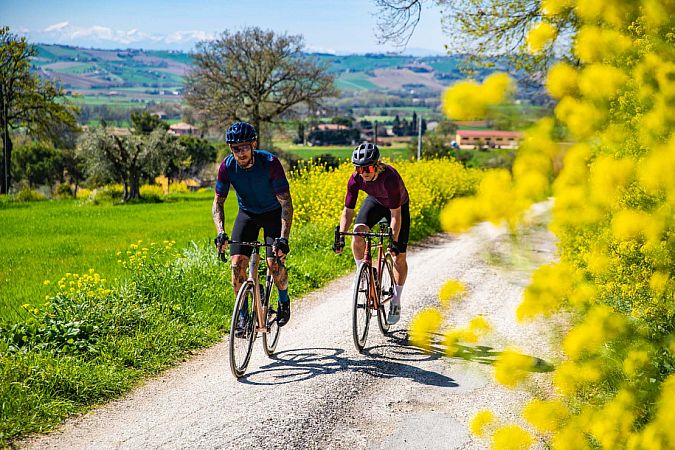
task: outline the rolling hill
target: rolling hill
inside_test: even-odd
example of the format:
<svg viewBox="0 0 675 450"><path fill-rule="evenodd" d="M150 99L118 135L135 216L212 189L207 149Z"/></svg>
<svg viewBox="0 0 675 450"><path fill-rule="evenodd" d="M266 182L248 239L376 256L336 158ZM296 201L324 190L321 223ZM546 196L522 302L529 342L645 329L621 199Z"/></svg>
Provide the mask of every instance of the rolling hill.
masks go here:
<svg viewBox="0 0 675 450"><path fill-rule="evenodd" d="M113 50L88 49L58 45L39 44L37 57L33 59L33 67L42 77L59 81L65 89L84 95L94 95L114 91L114 95L138 98L180 96L183 77L191 66L191 57L187 53L171 51L155 51L135 49ZM336 86L343 91L379 91L386 92L416 89L438 93L453 81L463 77L458 68L460 57L448 56L422 57L377 54L351 55L307 54L307 58L312 58L326 64L330 73L336 74Z"/></svg>

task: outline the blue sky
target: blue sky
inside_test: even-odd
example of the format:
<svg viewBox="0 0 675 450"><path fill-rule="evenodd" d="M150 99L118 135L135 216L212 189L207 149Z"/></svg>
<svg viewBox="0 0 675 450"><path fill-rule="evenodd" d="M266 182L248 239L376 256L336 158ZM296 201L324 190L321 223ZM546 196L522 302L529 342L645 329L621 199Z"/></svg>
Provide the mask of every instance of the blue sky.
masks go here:
<svg viewBox="0 0 675 450"><path fill-rule="evenodd" d="M377 20L376 9L371 0L259 0L255 1L211 0L182 1L170 0L94 0L90 1L64 0L0 0L1 25L9 25L12 31L27 36L31 42L54 43L103 48L145 48L190 50L196 41L212 38L224 30L236 31L248 26L258 26L265 29L303 35L308 50L336 53L355 53L401 51L391 44L378 45L375 33ZM409 43L406 52L419 54L420 50L441 54L445 53L443 45L448 39L441 33L440 12L434 7L429 6L424 9L421 22Z"/></svg>

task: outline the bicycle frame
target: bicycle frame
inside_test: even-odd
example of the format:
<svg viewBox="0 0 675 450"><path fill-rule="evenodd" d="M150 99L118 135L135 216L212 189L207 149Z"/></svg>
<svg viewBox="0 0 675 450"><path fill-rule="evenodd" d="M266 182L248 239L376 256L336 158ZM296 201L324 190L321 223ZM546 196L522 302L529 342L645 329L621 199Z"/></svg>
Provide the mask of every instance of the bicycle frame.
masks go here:
<svg viewBox="0 0 675 450"><path fill-rule="evenodd" d="M376 310L381 306L381 292L380 288L381 284L384 265L384 238L392 239L392 230L389 226L387 233L359 232L340 232L338 227L336 227L336 241L341 236L356 236L364 238L366 242L366 247L364 263L370 267L369 274L369 290L368 297L370 308ZM378 253L377 262L377 266L373 267L372 248L372 239L378 239L379 241L376 245ZM377 269L377 277L374 277L373 268Z"/></svg>
<svg viewBox="0 0 675 450"><path fill-rule="evenodd" d="M256 332L268 333L270 328L266 321L267 311L269 307L269 299L272 290L273 278L269 266L267 267L265 277L265 298L263 299L260 289L259 273L260 251L260 247L268 245L257 242L251 242L229 241L230 244L249 246L253 249L249 264L249 276L245 283L250 282L254 285L254 301L257 319Z"/></svg>

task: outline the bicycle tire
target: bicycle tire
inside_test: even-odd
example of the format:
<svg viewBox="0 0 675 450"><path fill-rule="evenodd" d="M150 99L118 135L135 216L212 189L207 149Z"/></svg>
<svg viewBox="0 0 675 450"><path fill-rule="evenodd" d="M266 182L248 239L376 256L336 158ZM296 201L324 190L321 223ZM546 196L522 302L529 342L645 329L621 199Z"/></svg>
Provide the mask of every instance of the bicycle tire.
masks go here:
<svg viewBox="0 0 675 450"><path fill-rule="evenodd" d="M247 281L241 287L238 293L232 315L229 342L229 352L230 368L233 375L238 378L244 375L249 364L256 335L255 329L257 321L254 304L253 282ZM243 337L236 337L235 332L240 310L247 308L247 324Z"/></svg>
<svg viewBox="0 0 675 450"><path fill-rule="evenodd" d="M273 282L269 289L270 293L265 290L266 300L266 304L268 305L266 323L269 328L269 332L263 334L263 344L264 350L267 356L272 356L276 349L278 343L280 332L280 328L277 322L277 316L278 298L275 302L272 298L272 292L275 288Z"/></svg>
<svg viewBox="0 0 675 450"><path fill-rule="evenodd" d="M362 353L366 343L371 314L371 310L369 302L369 273L370 267L363 262L357 269L355 282L354 282L352 323L353 327L353 338L356 349Z"/></svg>
<svg viewBox="0 0 675 450"><path fill-rule="evenodd" d="M386 254L384 258L384 262L381 276L380 289L380 303L377 311L379 330L385 335L389 333L390 325L387 321L387 316L384 304L390 300L394 294L394 288L393 259L390 254Z"/></svg>

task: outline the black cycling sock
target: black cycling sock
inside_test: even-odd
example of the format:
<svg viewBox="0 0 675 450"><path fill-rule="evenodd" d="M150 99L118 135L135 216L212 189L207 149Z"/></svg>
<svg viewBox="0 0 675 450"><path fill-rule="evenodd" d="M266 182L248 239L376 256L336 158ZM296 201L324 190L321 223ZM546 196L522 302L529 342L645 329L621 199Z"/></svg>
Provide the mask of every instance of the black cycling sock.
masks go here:
<svg viewBox="0 0 675 450"><path fill-rule="evenodd" d="M278 298L279 302L285 303L290 301L288 294L288 289L283 290L279 289L278 290L278 294L279 294Z"/></svg>

